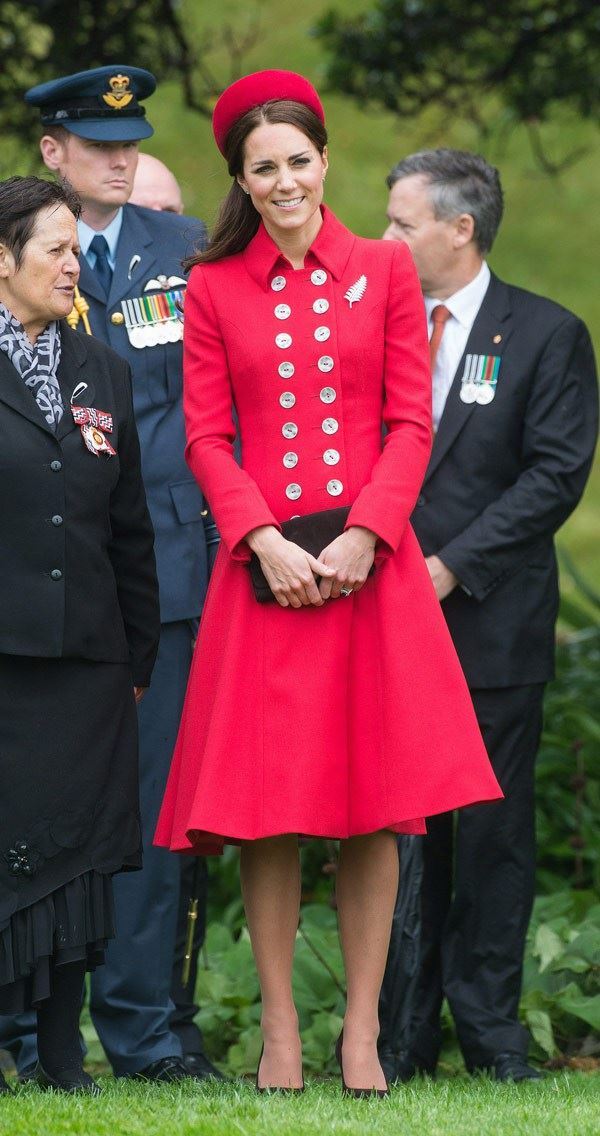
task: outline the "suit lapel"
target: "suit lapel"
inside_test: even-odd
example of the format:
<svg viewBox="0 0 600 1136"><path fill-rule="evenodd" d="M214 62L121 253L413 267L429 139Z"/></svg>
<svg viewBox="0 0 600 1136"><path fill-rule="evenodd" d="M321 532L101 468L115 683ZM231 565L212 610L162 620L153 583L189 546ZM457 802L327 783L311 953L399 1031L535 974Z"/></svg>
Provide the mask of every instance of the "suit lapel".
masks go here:
<svg viewBox="0 0 600 1136"><path fill-rule="evenodd" d="M0 400L17 412L54 436L55 432L52 426L47 423L43 414L38 407L31 389L27 387L23 380L5 353L0 351Z"/></svg>
<svg viewBox="0 0 600 1136"><path fill-rule="evenodd" d="M83 374L82 369L87 358L87 351L85 337L72 330L61 320L61 357L57 374L64 405L64 412L55 434L59 440L76 427L71 410L72 401L81 405L93 405L94 390L90 383L90 377ZM77 390L85 383L85 389Z"/></svg>
<svg viewBox="0 0 600 1136"><path fill-rule="evenodd" d="M125 205L122 226L117 247L117 257L107 304L108 307L113 307L127 294L141 295L143 291L143 282L151 273L151 269L156 261L152 239L142 218L134 206Z"/></svg>
<svg viewBox="0 0 600 1136"><path fill-rule="evenodd" d="M469 354L502 356L512 329L511 312L507 287L492 273L488 288L468 338L466 346L453 380L434 441L425 481L431 476L454 443L475 409L476 403L465 404L460 397L466 357ZM493 342L497 336L501 336L500 342Z"/></svg>

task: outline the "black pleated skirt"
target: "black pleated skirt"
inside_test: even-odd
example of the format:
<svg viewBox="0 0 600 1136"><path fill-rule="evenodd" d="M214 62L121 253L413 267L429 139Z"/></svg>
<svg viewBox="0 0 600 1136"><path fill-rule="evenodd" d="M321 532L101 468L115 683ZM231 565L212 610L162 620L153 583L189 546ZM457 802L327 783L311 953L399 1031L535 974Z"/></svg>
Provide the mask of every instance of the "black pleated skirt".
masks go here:
<svg viewBox="0 0 600 1136"><path fill-rule="evenodd" d="M89 970L102 963L105 946L115 932L111 874L141 866L137 763L137 718L130 667L78 659L47 659L0 655L0 1012L16 1013L49 997L52 965L85 959Z"/></svg>

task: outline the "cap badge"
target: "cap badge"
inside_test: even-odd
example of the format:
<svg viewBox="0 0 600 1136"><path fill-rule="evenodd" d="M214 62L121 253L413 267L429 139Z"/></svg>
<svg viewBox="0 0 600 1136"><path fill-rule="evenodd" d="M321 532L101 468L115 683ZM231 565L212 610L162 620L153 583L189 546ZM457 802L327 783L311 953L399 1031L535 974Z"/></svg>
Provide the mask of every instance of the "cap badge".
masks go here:
<svg viewBox="0 0 600 1136"><path fill-rule="evenodd" d="M353 304L359 301L365 293L367 286L367 277L363 273L358 279L346 292L344 298L348 300L350 309L351 309Z"/></svg>
<svg viewBox="0 0 600 1136"><path fill-rule="evenodd" d="M122 110L130 103L133 98L133 93L128 90L130 83L129 77L121 74L109 78L110 91L102 95L102 99L107 105L116 110Z"/></svg>

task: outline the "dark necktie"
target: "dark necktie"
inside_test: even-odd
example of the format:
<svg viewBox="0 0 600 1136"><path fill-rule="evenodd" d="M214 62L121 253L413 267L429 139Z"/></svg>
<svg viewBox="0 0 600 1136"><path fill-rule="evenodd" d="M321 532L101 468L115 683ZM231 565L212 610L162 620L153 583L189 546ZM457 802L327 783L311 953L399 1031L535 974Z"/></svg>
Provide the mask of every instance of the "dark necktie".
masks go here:
<svg viewBox="0 0 600 1136"><path fill-rule="evenodd" d="M433 323L433 330L430 342L430 354L431 370L433 371L438 350L444 331L447 320L451 317L451 313L448 308L441 304L433 308L431 315L431 319Z"/></svg>
<svg viewBox="0 0 600 1136"><path fill-rule="evenodd" d="M108 243L103 235L97 234L91 242L89 247L96 257L96 261L94 269L99 281L103 288L107 297L109 293L113 274L108 257Z"/></svg>

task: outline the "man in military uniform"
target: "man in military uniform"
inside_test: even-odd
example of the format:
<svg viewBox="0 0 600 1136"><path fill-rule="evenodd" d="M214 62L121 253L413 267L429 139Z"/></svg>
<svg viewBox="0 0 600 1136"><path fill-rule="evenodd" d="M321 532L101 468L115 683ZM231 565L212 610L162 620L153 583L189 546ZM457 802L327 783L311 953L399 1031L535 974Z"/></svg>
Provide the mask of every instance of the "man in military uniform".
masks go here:
<svg viewBox="0 0 600 1136"><path fill-rule="evenodd" d="M105 965L92 976L90 1008L94 1024L116 1075L160 1081L220 1075L202 1053L185 1053L169 1021L173 1006L169 996L180 885L180 858L152 846L153 832L178 728L194 637L218 536L199 489L184 462L184 424L182 408L182 329L180 310L186 283L180 266L184 256L205 242L205 227L196 219L129 205L140 140L153 134L140 101L153 93L157 83L149 71L117 64L83 72L34 87L26 93L26 101L41 111L43 134L40 145L46 168L72 184L82 199L83 211L78 227L81 247L80 330L87 326L130 363L147 498L155 530L162 627L160 648L151 689L140 707L140 788L144 851L144 871L120 876L115 882L118 936L108 949ZM20 1037L19 1071L35 1061L33 1024ZM18 1050L18 1042L4 1021L0 1044Z"/></svg>

